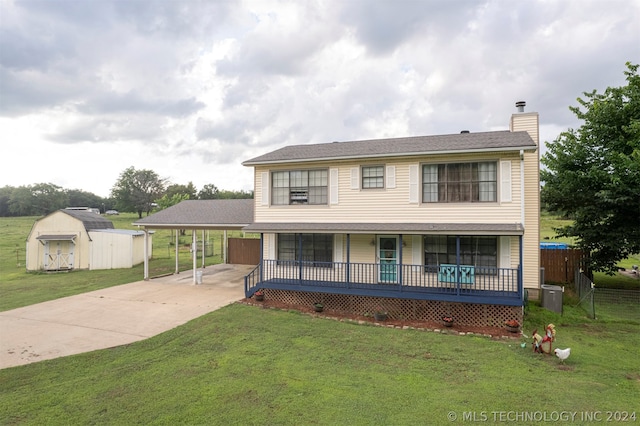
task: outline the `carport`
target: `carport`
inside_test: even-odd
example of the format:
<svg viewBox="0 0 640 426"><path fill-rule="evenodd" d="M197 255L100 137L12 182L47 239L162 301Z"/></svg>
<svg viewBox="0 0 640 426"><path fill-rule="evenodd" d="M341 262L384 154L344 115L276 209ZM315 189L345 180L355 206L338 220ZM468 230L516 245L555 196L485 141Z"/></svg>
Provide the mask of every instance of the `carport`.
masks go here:
<svg viewBox="0 0 640 426"><path fill-rule="evenodd" d="M149 252L149 230L170 229L176 230L176 248L178 244L179 230L192 230L193 285L197 283L197 242L196 231L217 230L224 230L223 255L223 262L226 263L228 249L227 230L241 230L253 222L254 210L254 199L223 199L221 200L187 200L132 223L143 228L145 233L144 280L149 280L149 269L147 252ZM179 273L178 254L176 249L176 268L175 273ZM203 251L203 267L204 265L204 249Z"/></svg>

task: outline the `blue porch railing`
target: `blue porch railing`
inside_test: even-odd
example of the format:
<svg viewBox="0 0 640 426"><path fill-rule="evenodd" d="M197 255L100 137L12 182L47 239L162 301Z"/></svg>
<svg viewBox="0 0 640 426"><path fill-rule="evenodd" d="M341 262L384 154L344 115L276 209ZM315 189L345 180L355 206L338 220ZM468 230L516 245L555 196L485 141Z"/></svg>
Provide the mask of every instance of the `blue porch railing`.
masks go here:
<svg viewBox="0 0 640 426"><path fill-rule="evenodd" d="M267 288L302 291L426 300L437 300L461 302L501 304L518 306L522 304L523 296L521 273L520 268L505 268L477 267L466 265L411 265L329 262L311 262L265 260L245 277L245 295L250 298L258 288Z"/></svg>

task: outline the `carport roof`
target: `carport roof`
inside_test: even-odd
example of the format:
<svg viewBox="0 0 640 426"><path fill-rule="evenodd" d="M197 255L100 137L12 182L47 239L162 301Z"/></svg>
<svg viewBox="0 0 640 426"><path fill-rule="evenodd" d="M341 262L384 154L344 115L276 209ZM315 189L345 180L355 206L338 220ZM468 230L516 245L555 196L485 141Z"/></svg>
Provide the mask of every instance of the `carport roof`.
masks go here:
<svg viewBox="0 0 640 426"><path fill-rule="evenodd" d="M223 200L186 200L137 221L132 224L147 228L182 229L217 229L226 230L241 229L253 222L254 210L254 199L225 199Z"/></svg>

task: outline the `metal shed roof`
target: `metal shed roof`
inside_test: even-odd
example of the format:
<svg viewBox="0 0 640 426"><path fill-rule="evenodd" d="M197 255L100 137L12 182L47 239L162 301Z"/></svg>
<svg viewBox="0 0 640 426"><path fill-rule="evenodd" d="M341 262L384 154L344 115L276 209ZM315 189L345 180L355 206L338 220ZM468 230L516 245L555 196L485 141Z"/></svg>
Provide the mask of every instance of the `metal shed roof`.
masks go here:
<svg viewBox="0 0 640 426"><path fill-rule="evenodd" d="M76 238L76 234L62 234L58 235L52 234L46 234L36 237L37 240L46 241L72 241Z"/></svg>
<svg viewBox="0 0 640 426"><path fill-rule="evenodd" d="M81 221L84 226L86 231L98 229L113 229L114 227L113 222L103 217L96 213L88 211L82 210L61 209L60 211L69 215Z"/></svg>

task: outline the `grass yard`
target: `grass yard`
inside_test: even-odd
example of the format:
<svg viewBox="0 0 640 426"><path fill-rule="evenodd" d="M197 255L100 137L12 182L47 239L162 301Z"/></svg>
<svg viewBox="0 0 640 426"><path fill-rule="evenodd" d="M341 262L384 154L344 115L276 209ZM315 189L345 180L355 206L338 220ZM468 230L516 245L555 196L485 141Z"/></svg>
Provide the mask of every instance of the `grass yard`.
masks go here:
<svg viewBox="0 0 640 426"><path fill-rule="evenodd" d="M25 245L27 237L37 217L18 217L16 218L0 218L0 295L0 311L6 310L112 286L142 280L144 276L142 263L130 269L97 270L93 271L80 270L69 272L55 273L33 272L27 273L25 269ZM151 277L163 275L175 271L175 234L168 230L157 230L153 237L153 258L150 262L149 269ZM192 260L190 251L191 233L179 238L179 271L192 269ZM208 240L213 247L213 256L206 257L206 264L216 264L221 262L222 242L222 231L211 231L208 235ZM108 217L117 229L138 229L131 224L137 220L137 215L129 213ZM228 236L242 236L241 231L228 232ZM197 236L200 241L203 233L199 232ZM198 257L198 266L201 265L201 257Z"/></svg>
<svg viewBox="0 0 640 426"><path fill-rule="evenodd" d="M554 356L533 354L528 339L496 340L480 336L439 334L431 331L405 330L344 323L287 311L265 310L236 303L151 339L126 346L0 370L0 424L184 424L357 425L386 424L401 425L450 424L449 413L454 412L461 424L465 411L492 416L492 412L624 411L640 415L640 365L637 358L639 326L626 323L602 324L584 320L579 311L570 311L563 317L533 306L525 322L525 331L552 322L557 326L557 347L572 347L572 355L562 366Z"/></svg>
<svg viewBox="0 0 640 426"><path fill-rule="evenodd" d="M0 425L136 424L349 425L389 424L408 425L467 423L473 418L495 422L508 413L576 413L576 424L586 424L580 417L599 411L604 422L609 412L640 422L640 324L610 316L591 321L569 296L565 299L563 316L530 304L523 329L527 335L554 322L558 335L554 347L572 347L572 356L562 365L554 356L531 353L530 338L497 340L481 336L398 329L345 323L290 311L267 310L239 304L228 306L150 339L125 346L0 370ZM84 271L54 274L24 272L24 241L35 218L0 218L0 310L142 279L142 266L128 270ZM154 237L153 276L175 268L169 231L159 231ZM113 217L116 228L131 228L135 215ZM192 263L188 253L180 255L181 269L189 269ZM221 235L211 236L216 246Z"/></svg>

